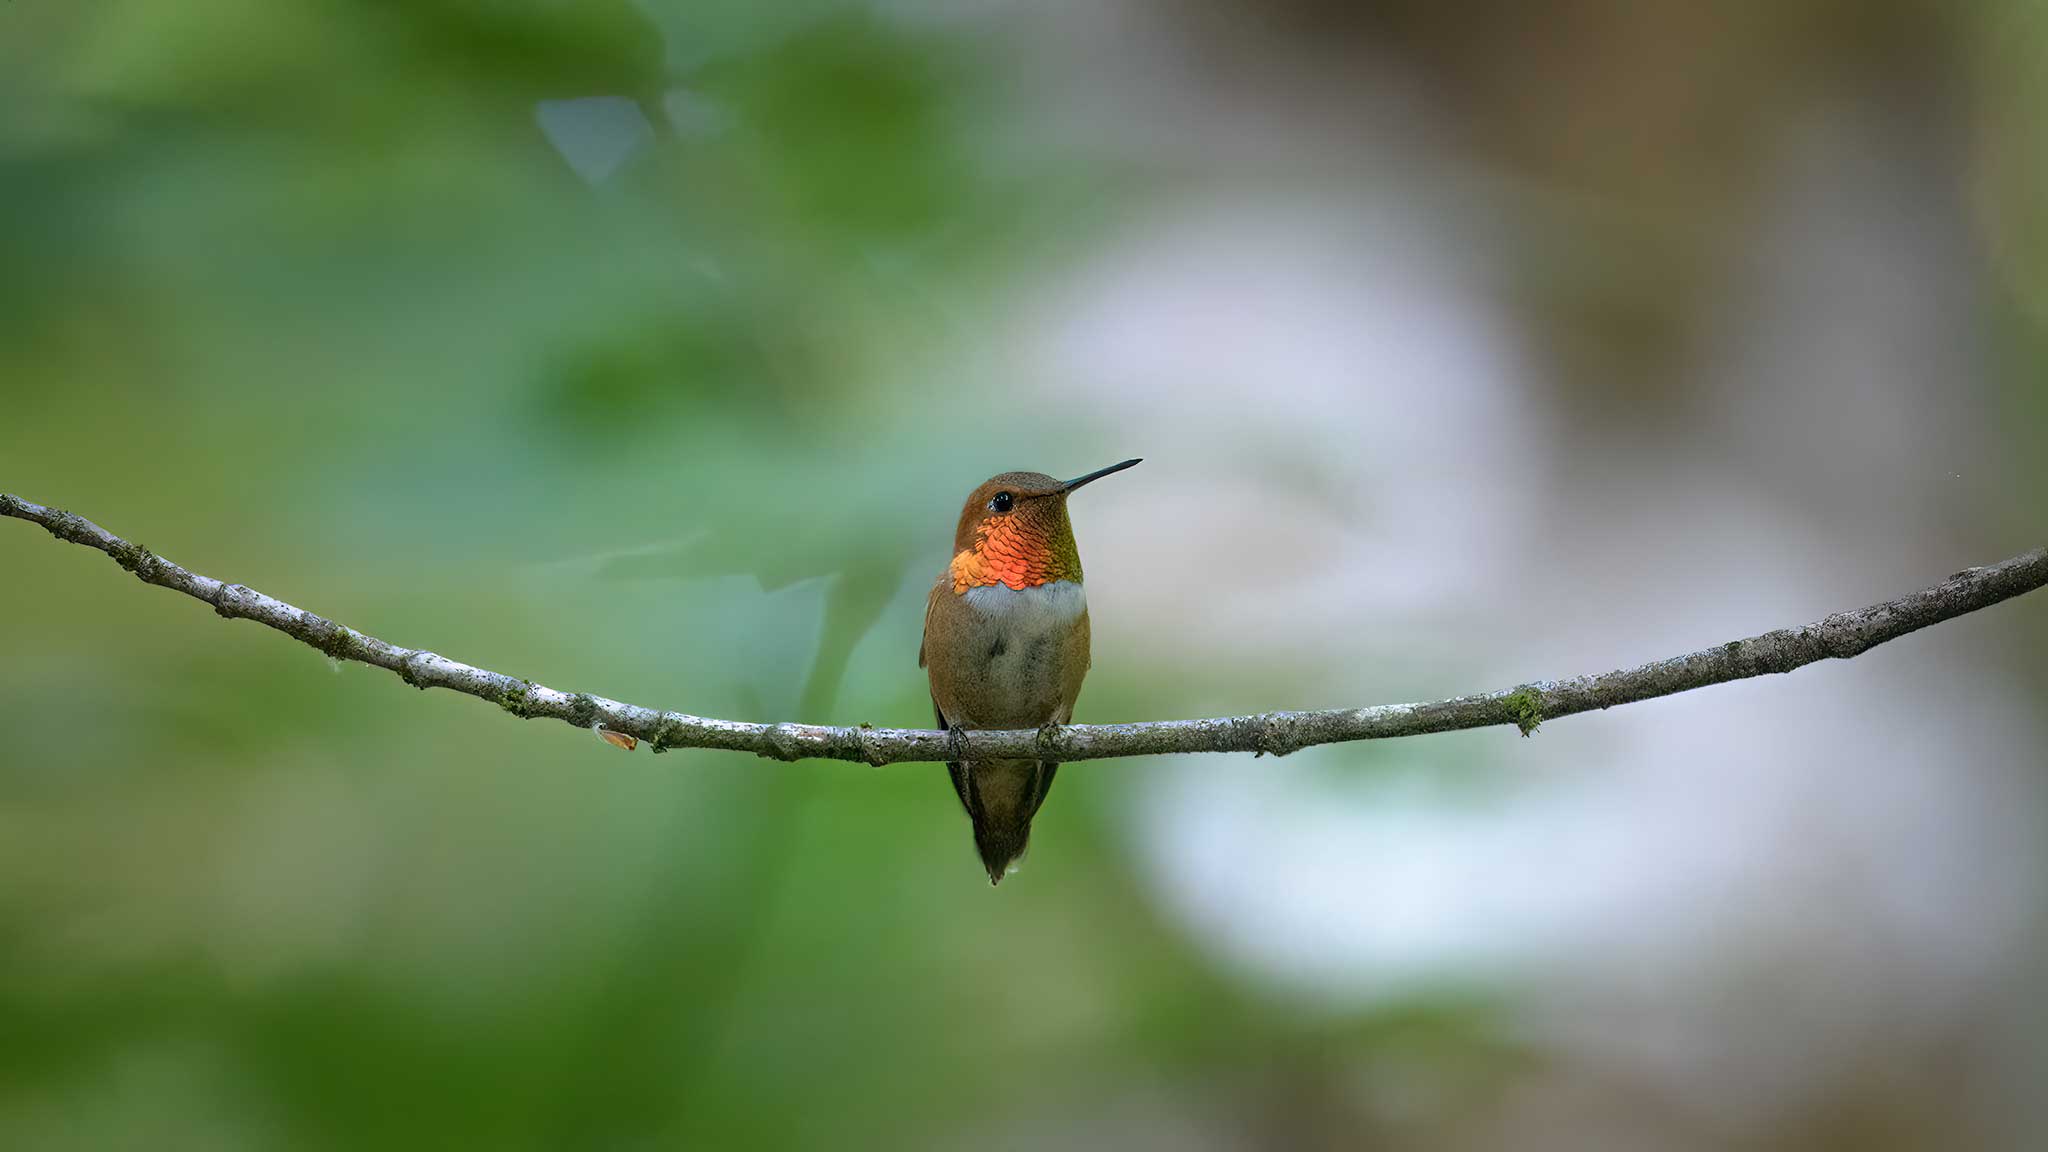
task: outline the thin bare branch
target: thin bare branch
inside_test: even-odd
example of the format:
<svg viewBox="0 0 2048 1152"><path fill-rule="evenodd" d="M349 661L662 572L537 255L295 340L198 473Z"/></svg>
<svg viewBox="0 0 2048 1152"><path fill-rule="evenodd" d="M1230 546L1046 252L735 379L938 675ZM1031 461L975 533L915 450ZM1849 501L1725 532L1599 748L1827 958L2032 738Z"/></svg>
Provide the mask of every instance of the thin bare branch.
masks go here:
<svg viewBox="0 0 2048 1152"><path fill-rule="evenodd" d="M1174 721L1054 727L1042 730L958 732L735 722L637 706L589 694L565 692L414 649L399 647L248 588L193 573L76 515L0 493L0 514L41 524L57 538L102 551L143 581L203 600L221 616L251 620L283 632L334 658L382 667L418 688L441 687L487 700L522 718L547 718L636 737L655 749L698 748L742 751L782 760L830 758L875 764L1032 756L1064 762L1129 756L1195 752L1287 753L1309 746L1515 724L1525 736L1543 721L1804 666L1824 659L1853 657L1879 644L2048 585L2048 549L2038 549L1991 566L1967 569L1932 587L1883 603L1632 668L1432 702Z"/></svg>

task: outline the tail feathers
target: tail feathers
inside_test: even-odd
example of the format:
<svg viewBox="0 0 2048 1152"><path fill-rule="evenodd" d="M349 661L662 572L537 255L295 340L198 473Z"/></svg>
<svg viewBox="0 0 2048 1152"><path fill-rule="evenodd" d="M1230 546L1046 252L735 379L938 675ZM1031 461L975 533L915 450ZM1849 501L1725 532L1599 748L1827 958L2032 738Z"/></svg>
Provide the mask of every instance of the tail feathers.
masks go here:
<svg viewBox="0 0 2048 1152"><path fill-rule="evenodd" d="M992 886L1000 884L1014 862L1020 860L1028 847L1029 823L1028 818L1022 821L1007 823L985 820L974 820L974 836L976 848Z"/></svg>
<svg viewBox="0 0 2048 1152"><path fill-rule="evenodd" d="M1048 793L1056 765L1030 760L1005 760L970 763L956 767L953 773L972 824L975 846L993 885L999 884L1010 868L1027 850L1032 819Z"/></svg>

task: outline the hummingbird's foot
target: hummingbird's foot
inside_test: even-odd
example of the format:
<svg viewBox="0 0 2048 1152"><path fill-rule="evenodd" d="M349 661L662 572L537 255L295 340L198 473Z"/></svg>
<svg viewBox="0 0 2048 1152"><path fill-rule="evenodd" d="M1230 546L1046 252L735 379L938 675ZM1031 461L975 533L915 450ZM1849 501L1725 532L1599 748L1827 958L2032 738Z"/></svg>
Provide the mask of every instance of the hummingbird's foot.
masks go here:
<svg viewBox="0 0 2048 1152"><path fill-rule="evenodd" d="M947 727L947 735L950 749L949 754L951 761L955 763L960 763L966 761L963 730L957 727Z"/></svg>
<svg viewBox="0 0 2048 1152"><path fill-rule="evenodd" d="M1040 726L1037 732L1037 744L1042 759L1055 759L1049 754L1056 748L1058 737L1063 725L1056 721L1050 721Z"/></svg>

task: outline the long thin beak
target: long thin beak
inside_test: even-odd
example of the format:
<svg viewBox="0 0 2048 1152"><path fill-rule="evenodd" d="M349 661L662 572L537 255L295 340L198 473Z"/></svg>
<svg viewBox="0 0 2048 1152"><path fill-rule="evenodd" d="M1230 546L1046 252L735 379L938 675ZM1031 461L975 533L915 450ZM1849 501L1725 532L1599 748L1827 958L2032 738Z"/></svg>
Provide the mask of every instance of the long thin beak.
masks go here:
<svg viewBox="0 0 2048 1152"><path fill-rule="evenodd" d="M1134 458L1090 473L1064 483L1061 488L1061 493L1069 493L1100 478L1132 467L1142 462L1140 458Z"/></svg>

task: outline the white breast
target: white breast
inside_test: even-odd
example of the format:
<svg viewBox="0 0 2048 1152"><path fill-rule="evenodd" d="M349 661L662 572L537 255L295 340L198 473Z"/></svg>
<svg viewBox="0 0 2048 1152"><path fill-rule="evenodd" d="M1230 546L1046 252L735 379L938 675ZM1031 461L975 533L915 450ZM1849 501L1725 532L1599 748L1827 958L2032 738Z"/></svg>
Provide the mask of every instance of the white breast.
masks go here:
<svg viewBox="0 0 2048 1152"><path fill-rule="evenodd" d="M1068 626L1085 610L1085 595L1081 583L1062 580L1016 590L1000 584L970 588L963 594L969 605L1010 632L1031 635Z"/></svg>

